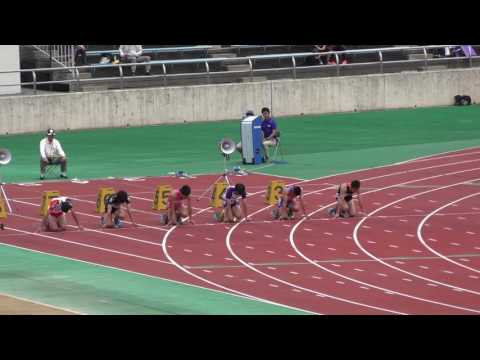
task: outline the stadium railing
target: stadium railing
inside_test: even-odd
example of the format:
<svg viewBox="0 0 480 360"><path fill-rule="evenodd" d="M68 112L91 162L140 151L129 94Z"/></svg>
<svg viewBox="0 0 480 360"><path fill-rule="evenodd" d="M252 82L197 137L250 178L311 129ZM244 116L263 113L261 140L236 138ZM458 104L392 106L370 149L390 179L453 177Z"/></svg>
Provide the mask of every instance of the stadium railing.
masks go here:
<svg viewBox="0 0 480 360"><path fill-rule="evenodd" d="M373 64L377 71L371 73L384 73L384 67L388 64L422 64L426 70L437 62L456 62L467 67L480 66L480 56L464 57L454 57L430 58L429 51L449 47L457 47L462 45L432 45L428 46L413 46L386 48L368 49L325 52L320 54L324 56L333 55L336 59L336 64L326 65L302 66L298 64L298 60L320 55L315 52L259 55L246 57L230 58L212 58L152 61L148 63L131 63L107 64L101 66L118 69L119 77L110 77L86 79L81 79L80 70L87 69L92 70L97 65L91 65L79 67L28 69L14 71L0 72L0 74L13 73L31 73L32 81L10 84L1 84L0 86L32 86L35 95L38 85L61 83L77 84L79 86L83 83L100 83L104 81L120 81L120 88L124 88L125 82L134 79L162 79L163 86L167 86L169 78L186 77L206 77L210 82L210 77L215 75L236 74L243 74L252 77L259 73L263 74L284 71L290 74L296 80L298 70L307 69L321 70L333 69L336 76L340 76L340 69L349 67L353 68ZM125 76L124 68L128 68L134 65L140 67L148 65L161 68L161 74L153 74L149 76ZM74 78L54 81L37 81L37 73L63 71L72 71ZM168 73L166 67L180 64L203 64L205 69L201 72L191 73ZM248 70L228 71L211 71L210 65L221 63L225 61L249 64ZM377 54L378 61L358 62L341 64L339 59L342 54L350 55ZM255 69L255 63L266 59L288 59L290 63L289 67ZM397 52L423 55L418 58L403 60L385 60L384 55Z"/></svg>

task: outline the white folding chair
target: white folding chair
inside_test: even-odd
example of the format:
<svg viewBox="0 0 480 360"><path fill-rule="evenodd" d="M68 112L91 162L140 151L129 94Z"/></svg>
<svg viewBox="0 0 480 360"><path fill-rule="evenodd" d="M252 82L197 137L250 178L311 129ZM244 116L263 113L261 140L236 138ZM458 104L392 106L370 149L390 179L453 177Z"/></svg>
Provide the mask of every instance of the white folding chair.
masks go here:
<svg viewBox="0 0 480 360"><path fill-rule="evenodd" d="M280 132L278 130L276 140L276 144L274 149L274 153L272 158L272 162L277 160L278 153L280 153L281 158L282 162L284 161L284 157L282 149L281 144Z"/></svg>
<svg viewBox="0 0 480 360"><path fill-rule="evenodd" d="M52 164L48 164L45 168L45 178L52 177L54 176L59 177L60 173L60 169L61 165Z"/></svg>

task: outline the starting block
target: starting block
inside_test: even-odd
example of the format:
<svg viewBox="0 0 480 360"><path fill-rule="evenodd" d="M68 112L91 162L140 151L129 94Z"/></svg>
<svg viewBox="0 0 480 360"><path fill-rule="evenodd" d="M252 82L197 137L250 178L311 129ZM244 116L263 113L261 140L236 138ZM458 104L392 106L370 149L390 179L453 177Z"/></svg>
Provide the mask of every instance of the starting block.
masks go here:
<svg viewBox="0 0 480 360"><path fill-rule="evenodd" d="M284 188L285 188L285 183L282 181L272 180L269 185L267 189L266 198L266 203L269 205L275 205L278 201L279 200Z"/></svg>
<svg viewBox="0 0 480 360"><path fill-rule="evenodd" d="M40 209L40 213L42 216L46 216L48 212L48 208L50 204L50 201L54 198L61 196L59 192L60 191L44 191L42 198L42 201Z"/></svg>
<svg viewBox="0 0 480 360"><path fill-rule="evenodd" d="M116 193L115 189L111 187L106 187L108 188L100 188L97 199L96 208L96 212L102 214L106 213L105 212L106 202L107 197Z"/></svg>
<svg viewBox="0 0 480 360"><path fill-rule="evenodd" d="M169 185L159 185L156 190L153 203L152 209L155 210L166 210L168 205L168 197L172 191L172 187Z"/></svg>
<svg viewBox="0 0 480 360"><path fill-rule="evenodd" d="M223 206L223 201L222 197L229 185L227 182L223 181L222 182L218 182L214 184L214 186L211 198L210 205L214 208L222 208Z"/></svg>

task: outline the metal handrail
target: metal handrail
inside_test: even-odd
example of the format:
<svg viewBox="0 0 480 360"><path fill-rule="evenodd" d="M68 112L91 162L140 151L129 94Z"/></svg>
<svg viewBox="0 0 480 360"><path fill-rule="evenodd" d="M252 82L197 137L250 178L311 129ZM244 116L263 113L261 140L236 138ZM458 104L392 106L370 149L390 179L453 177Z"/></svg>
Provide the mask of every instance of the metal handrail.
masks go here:
<svg viewBox="0 0 480 360"><path fill-rule="evenodd" d="M382 51L379 51L378 53L379 57L380 67L380 72L383 73L383 55Z"/></svg>
<svg viewBox="0 0 480 360"><path fill-rule="evenodd" d="M214 46L208 45L199 45L197 46L171 47L165 48L143 48L143 53L153 53L186 52L203 51L207 51ZM94 50L86 51L86 56L98 56L104 53L119 54L119 49L110 49L106 50Z"/></svg>
<svg viewBox="0 0 480 360"><path fill-rule="evenodd" d="M33 85L35 94L37 85L46 83L50 84L61 83L71 83L69 79L44 82L37 82L37 73L42 72L50 72L70 70L75 73L77 83L88 82L111 79L118 79L118 77L109 77L89 79L80 79L79 72L85 69L92 70L99 67L106 68L119 68L121 87L124 88L124 77L123 66L137 66L158 65L162 66L164 83L165 85L167 78L175 76L192 76L207 75L209 80L211 74L218 74L249 73L252 77L254 72L270 71L292 70L293 76L296 77L297 68L304 68L297 65L297 58L305 58L311 56L318 56L319 52L310 52L308 53L301 53L258 55L234 58L185 59L179 60L167 60L151 61L147 63L94 64L76 67L76 66L57 68L46 68L13 70L0 72L0 74L17 73L23 73L27 72L32 73L33 82L21 82L13 85ZM445 60L450 61L457 61L465 57L450 57L428 59L427 49L435 49L449 47L456 47L461 45L431 45L429 46L418 46L387 48L365 49L323 52L322 56L334 55L336 59L336 65L322 65L317 67L327 67L336 66L337 77L340 75L340 69L345 66L357 66L373 64L378 64L378 62L370 62L343 64L339 64L339 55L378 53L382 73L384 63L412 63L423 61L427 67L429 61ZM243 61L249 63L249 69L244 71L223 71L211 72L209 64L214 63L219 63L224 61ZM206 73L195 73L167 74L166 65L185 64L196 64L201 63L205 64ZM423 51L424 59L400 60L385 61L383 57L384 52L406 51ZM255 61L266 59L280 59L282 58L290 58L292 66L287 68L254 69ZM480 58L480 56L470 56L470 67L473 67L472 60ZM160 76L153 75L148 78L156 78Z"/></svg>

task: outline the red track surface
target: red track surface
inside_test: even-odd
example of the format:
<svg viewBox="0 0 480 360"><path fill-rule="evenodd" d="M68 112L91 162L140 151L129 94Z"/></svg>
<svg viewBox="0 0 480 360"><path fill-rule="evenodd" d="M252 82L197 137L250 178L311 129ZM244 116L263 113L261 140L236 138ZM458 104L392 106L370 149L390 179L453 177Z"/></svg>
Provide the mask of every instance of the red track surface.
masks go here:
<svg viewBox="0 0 480 360"><path fill-rule="evenodd" d="M0 242L16 246L222 291L320 314L480 314L480 203L480 187L474 182L480 179L480 149L469 149L388 166L302 182L308 211L313 212L311 220L290 222L270 221L270 210L263 201L264 191L271 177L257 174L230 180L244 182L250 194L248 204L254 222L232 225L214 224L206 198L197 203L196 225L169 228L158 226L158 215L150 209L155 185L168 183L175 187L188 181L197 196L214 180L215 176L204 176L185 181L174 178L147 178L143 181L105 180L81 184L69 182L47 183L34 187L9 184L7 191L13 202L15 215L8 217L6 230L0 233ZM47 233L33 234L40 219L38 215L41 193L45 190L56 190L77 200L76 208L87 231L70 231L60 234ZM133 197L134 216L141 227L106 230L99 227L99 217L95 212L96 193L102 185L128 190ZM364 205L370 214L365 218L335 220L325 217L325 210L334 200L335 191L331 186L355 178L362 180Z"/></svg>

